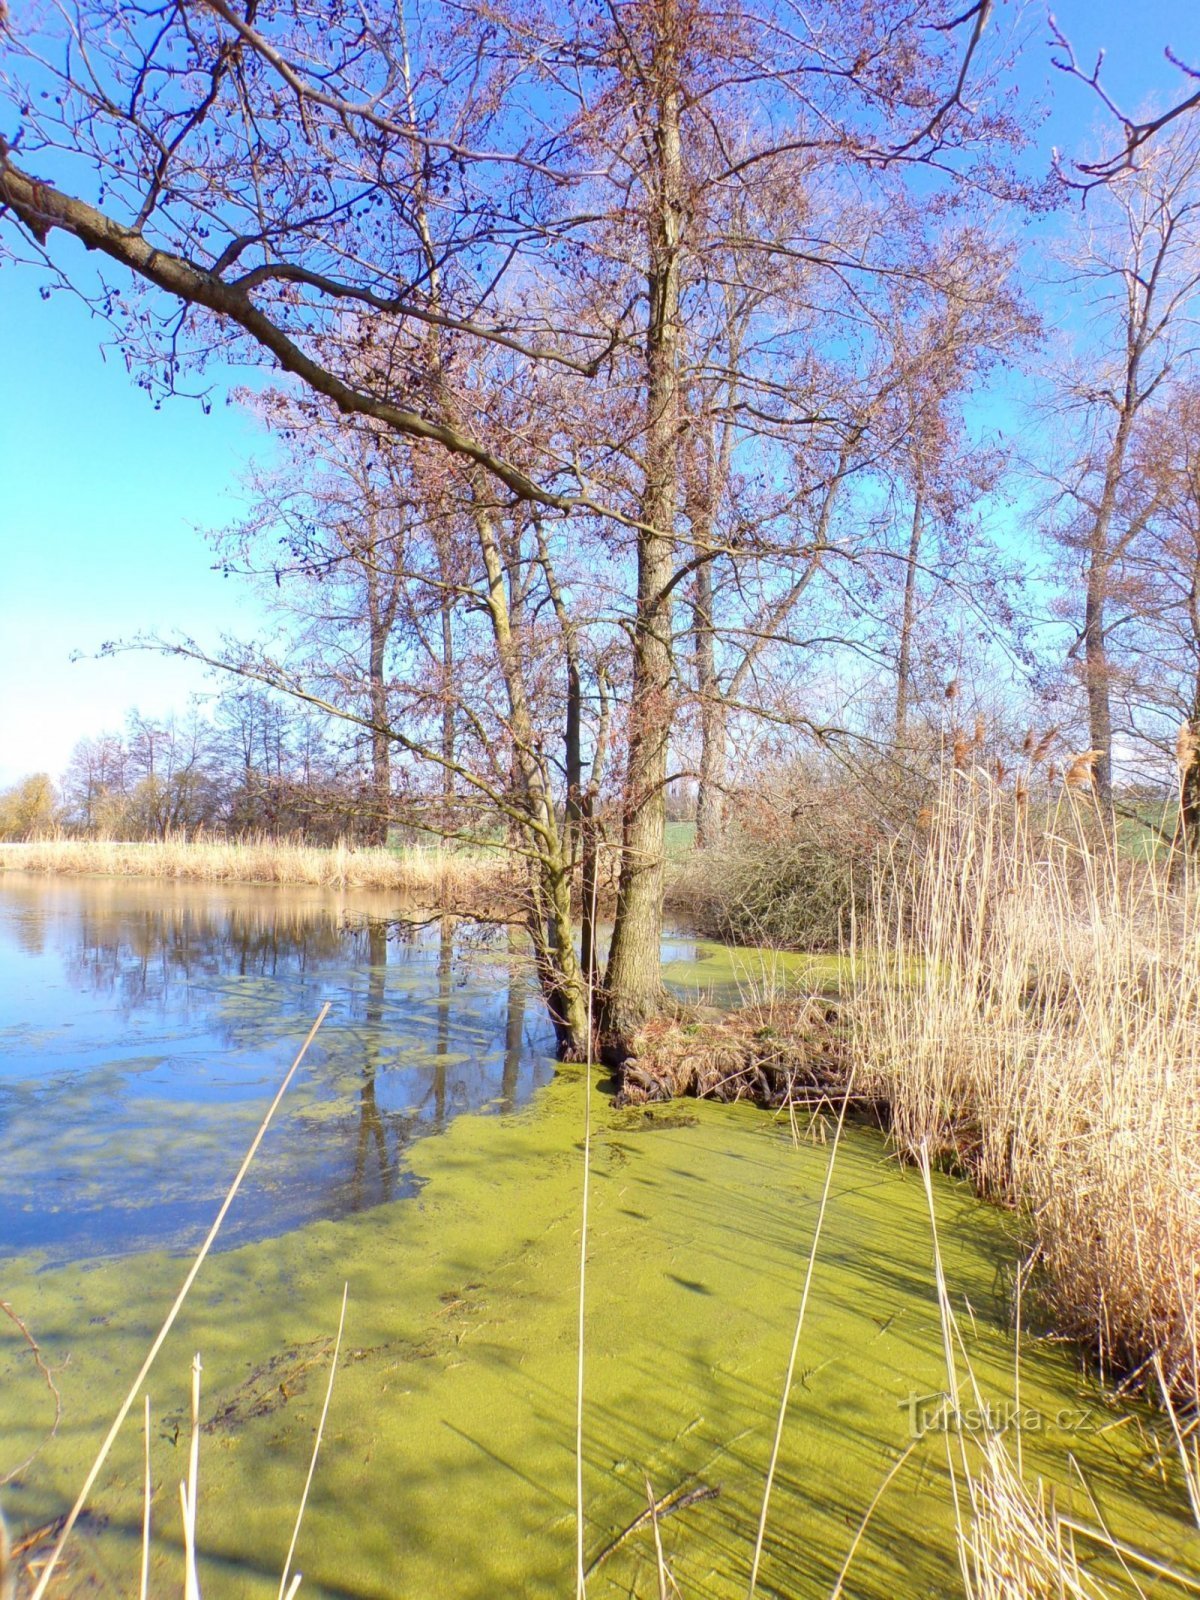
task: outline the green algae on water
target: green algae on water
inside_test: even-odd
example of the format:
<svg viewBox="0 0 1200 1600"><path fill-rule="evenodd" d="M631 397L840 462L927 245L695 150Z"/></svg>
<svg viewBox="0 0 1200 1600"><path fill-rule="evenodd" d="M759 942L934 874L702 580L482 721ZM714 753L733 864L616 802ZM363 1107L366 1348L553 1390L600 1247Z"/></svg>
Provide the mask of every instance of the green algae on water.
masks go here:
<svg viewBox="0 0 1200 1600"><path fill-rule="evenodd" d="M678 940L686 953L674 954L669 948L663 966L663 979L669 989L687 1001L702 1001L725 1008L798 990L836 995L849 969L849 957L745 946L732 946L705 939Z"/></svg>
<svg viewBox="0 0 1200 1600"><path fill-rule="evenodd" d="M296 1561L306 1596L464 1600L504 1594L562 1596L574 1587L574 1429L583 1075L567 1069L521 1112L463 1119L412 1149L416 1195L211 1258L152 1376L155 1593L179 1588L178 1482L186 1469L188 1370L194 1349L204 1359L199 1534L205 1597L274 1595L317 1424L343 1281L350 1295L342 1363ZM646 1478L657 1496L701 1486L720 1490L661 1523L666 1559L685 1596L744 1596L766 1465L828 1146L792 1143L779 1123L747 1106L688 1105L686 1113L620 1114L595 1087L587 1305L584 1479L588 1560L599 1557L644 1510ZM881 1139L854 1130L840 1151L780 1458L759 1592L785 1597L827 1596L871 1497L944 1388L928 1214L919 1180L897 1168ZM185 1268L181 1259L157 1253L89 1266L39 1268L37 1259L5 1262L2 1296L21 1312L54 1367L65 1405L62 1427L4 1497L17 1534L49 1520L67 1506ZM1094 1523L1093 1494L1115 1535L1180 1564L1194 1547L1183 1490L1146 1418L1113 1409L1062 1350L1026 1340L1020 1373L1025 1469L1052 1479L1059 1508ZM942 1435L923 1436L877 1509L854 1566L849 1593L874 1599L961 1594ZM935 1189L945 1269L978 1382L999 1413L1014 1400L1009 1288L1019 1251L1005 1218L980 1206L963 1186L939 1177ZM105 1471L56 1593L136 1593L142 1441L131 1420ZM34 1449L49 1419L47 1390L14 1329L0 1330L0 1473ZM657 1594L649 1528L612 1549L588 1579L591 1597Z"/></svg>

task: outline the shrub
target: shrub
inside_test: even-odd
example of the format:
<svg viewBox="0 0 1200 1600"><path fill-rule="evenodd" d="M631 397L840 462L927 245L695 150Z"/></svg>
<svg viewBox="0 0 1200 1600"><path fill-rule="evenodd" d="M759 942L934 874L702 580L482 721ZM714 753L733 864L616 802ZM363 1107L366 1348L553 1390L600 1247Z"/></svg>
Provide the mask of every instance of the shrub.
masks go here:
<svg viewBox="0 0 1200 1600"><path fill-rule="evenodd" d="M719 845L693 853L680 864L670 887L670 903L698 932L729 942L811 950L836 950L846 936L852 913L865 909L871 870L879 845L891 836L896 826L891 807L856 783L789 766L754 795L741 795L732 803L729 830Z"/></svg>

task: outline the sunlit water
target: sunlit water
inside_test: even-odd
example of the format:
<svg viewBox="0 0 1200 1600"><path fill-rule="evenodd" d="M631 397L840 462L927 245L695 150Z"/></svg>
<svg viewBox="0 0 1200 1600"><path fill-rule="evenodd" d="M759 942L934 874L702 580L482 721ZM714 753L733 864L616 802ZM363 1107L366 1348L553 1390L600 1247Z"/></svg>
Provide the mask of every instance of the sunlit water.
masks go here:
<svg viewBox="0 0 1200 1600"><path fill-rule="evenodd" d="M188 1244L206 1225L296 1048L325 1000L332 1008L222 1234L224 1247L393 1199L411 1187L404 1154L413 1141L462 1112L515 1107L553 1074L551 1030L530 986L527 964L502 934L442 919L415 923L390 896L112 879L45 879L6 874L0 881L0 1253L39 1248L60 1259Z"/></svg>
<svg viewBox="0 0 1200 1600"><path fill-rule="evenodd" d="M660 1530L678 1592L711 1600L743 1597L815 1216L828 1180L829 1146L754 1108L699 1104L620 1111L594 1074L554 1067L551 1034L518 943L503 930L410 918L390 895L7 876L0 878L0 1300L22 1320L0 1317L0 1495L14 1537L40 1560L181 1281L176 1251L199 1240L313 1017L328 999L331 1012L151 1375L152 1593L179 1593L179 1501L192 1356L203 1352L200 1585L205 1595L254 1600L276 1597L345 1288L349 1308L329 1427L296 1558L310 1600L561 1595L574 1589L583 1129L590 1125L584 1343L584 1545L593 1600L659 1592L652 1530L640 1526L647 1492L707 1491ZM871 1600L962 1594L945 1438L930 1422L946 1379L926 1195L874 1132L853 1127L840 1143L765 1541L760 1593L827 1598L868 1506L875 1506L846 1592ZM1062 1346L1029 1327L1021 1345L1019 1410L1029 1480L1044 1472L1059 1508L1195 1575L1194 1537L1170 1435L1144 1410L1103 1392ZM972 1383L1003 1418L1018 1405L1011 1285L1024 1245L1012 1221L980 1205L966 1186L937 1174L932 1185L944 1270ZM143 1438L130 1419L89 1499L56 1594L136 1594L141 1558ZM671 937L663 947L668 984L717 1004L832 975L819 965Z"/></svg>

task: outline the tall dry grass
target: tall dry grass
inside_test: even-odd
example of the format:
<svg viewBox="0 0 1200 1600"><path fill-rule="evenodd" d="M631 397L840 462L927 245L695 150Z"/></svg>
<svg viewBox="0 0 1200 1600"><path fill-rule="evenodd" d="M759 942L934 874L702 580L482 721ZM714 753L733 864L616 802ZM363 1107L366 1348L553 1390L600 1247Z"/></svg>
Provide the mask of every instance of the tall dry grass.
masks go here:
<svg viewBox="0 0 1200 1600"><path fill-rule="evenodd" d="M511 869L501 853L412 846L401 851L339 844L324 848L258 834L233 841L191 840L171 836L159 841L125 842L58 837L29 842L0 844L0 868L44 873L158 877L172 879L387 889L435 906L462 905L474 899L492 900L511 889Z"/></svg>
<svg viewBox="0 0 1200 1600"><path fill-rule="evenodd" d="M1157 1359L1167 1389L1195 1403L1200 1395L1200 886L1165 863L1127 861L1086 793L1068 790L1035 820L1021 794L1002 793L982 775L954 774L945 784L913 849L895 853L877 880L869 930L858 934L849 1027L862 1088L890 1104L896 1140L912 1156L925 1146L964 1165L985 1195L1025 1210L1060 1328L1093 1343L1110 1373L1144 1369Z"/></svg>

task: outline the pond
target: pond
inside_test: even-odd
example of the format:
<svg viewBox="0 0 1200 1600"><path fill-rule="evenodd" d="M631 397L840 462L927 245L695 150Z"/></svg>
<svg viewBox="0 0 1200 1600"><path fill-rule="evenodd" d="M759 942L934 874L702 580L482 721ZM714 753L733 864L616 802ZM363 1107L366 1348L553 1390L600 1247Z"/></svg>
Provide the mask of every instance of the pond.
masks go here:
<svg viewBox="0 0 1200 1600"><path fill-rule="evenodd" d="M59 1425L44 1373L16 1324L0 1316L0 1498L17 1538L35 1534L68 1506L240 1157L320 1003L333 1010L151 1377L152 1594L182 1592L178 1484L186 1468L190 1360L201 1351L200 1582L207 1599L276 1595L320 1415L344 1284L349 1306L331 1409L296 1555L304 1596L369 1599L570 1594L575 1580L577 1330L585 1116L592 1125L584 1346L584 1540L589 1596L658 1595L646 1494L693 1496L660 1522L665 1558L684 1596L745 1595L762 1489L829 1150L828 1124L796 1142L786 1121L747 1108L694 1104L621 1112L581 1067L556 1070L523 958L503 932L437 921L418 927L384 896L110 880L29 880L0 878L0 1299L24 1320L63 1399ZM779 1458L759 1593L827 1597L877 1489L896 1468L862 1538L845 1592L870 1597L961 1595L945 1432L931 1424L945 1379L925 1192L870 1129L851 1129L838 1156ZM1012 1330L1015 1224L939 1176L934 1201L950 1296L982 1404L1020 1436L1026 1473L1049 1479L1059 1507L1161 1560L1195 1569L1195 1537L1169 1442L1151 1414L1104 1393L1064 1348L1027 1325L1017 1367ZM131 1417L90 1500L54 1594L137 1594L143 1437ZM664 951L679 986L713 993L737 961L679 938ZM1145 1594L1181 1592L1145 1575Z"/></svg>
<svg viewBox="0 0 1200 1600"><path fill-rule="evenodd" d="M287 1063L282 1057L328 999L332 1009L221 1238L223 1248L394 1198L412 1184L404 1156L410 1142L465 1110L514 1108L552 1075L552 1034L530 991L526 965L496 932L438 920L396 920L400 909L390 897L117 879L43 879L6 874L0 891L0 1251L38 1247L61 1259L200 1242L231 1176L230 1154L244 1150Z"/></svg>

